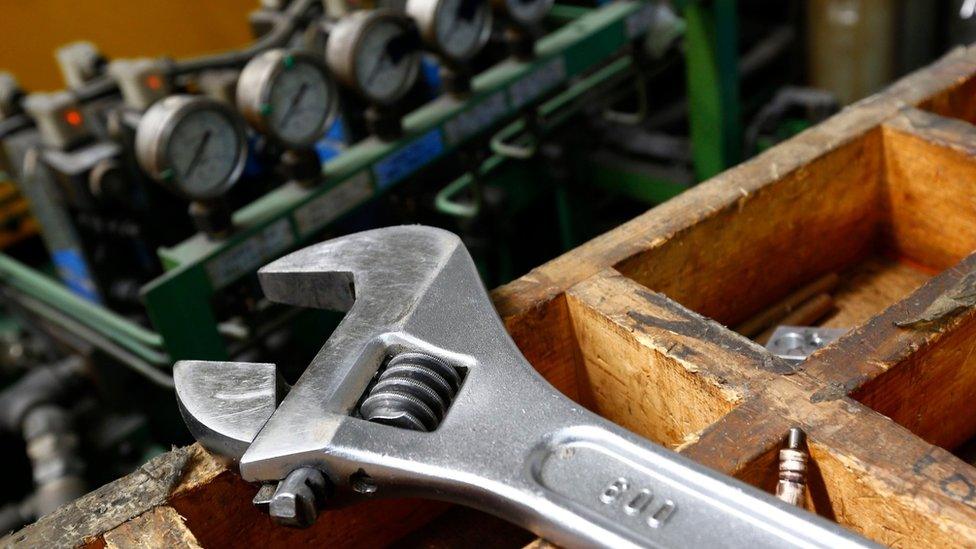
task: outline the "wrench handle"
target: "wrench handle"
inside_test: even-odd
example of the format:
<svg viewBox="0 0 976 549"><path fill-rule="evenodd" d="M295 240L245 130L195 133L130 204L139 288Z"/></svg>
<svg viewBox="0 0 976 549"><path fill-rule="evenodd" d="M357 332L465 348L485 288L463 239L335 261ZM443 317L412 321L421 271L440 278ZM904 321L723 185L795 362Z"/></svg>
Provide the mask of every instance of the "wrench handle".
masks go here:
<svg viewBox="0 0 976 549"><path fill-rule="evenodd" d="M676 547L873 547L871 543L832 523L798 508L786 505L769 495L743 483L726 478L671 451L632 435L599 419L595 425L562 428L531 452L527 469L530 480L552 506L544 513L554 530L548 537L558 543L579 544L582 538L590 544L607 546Z"/></svg>

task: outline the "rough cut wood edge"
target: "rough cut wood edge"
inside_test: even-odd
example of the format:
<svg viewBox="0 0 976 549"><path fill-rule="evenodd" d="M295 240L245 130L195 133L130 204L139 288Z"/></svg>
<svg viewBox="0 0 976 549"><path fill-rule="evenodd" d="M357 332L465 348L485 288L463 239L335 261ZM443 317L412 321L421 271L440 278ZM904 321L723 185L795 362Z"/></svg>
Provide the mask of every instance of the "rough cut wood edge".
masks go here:
<svg viewBox="0 0 976 549"><path fill-rule="evenodd" d="M161 506L148 511L104 534L103 539L105 547L109 549L173 548L178 547L184 547L190 549L201 549L200 545L193 534L186 526L183 519L171 506Z"/></svg>
<svg viewBox="0 0 976 549"><path fill-rule="evenodd" d="M905 106L922 105L928 108L959 106L966 94L958 92L971 81L976 70L976 48L958 48L930 66L904 78L882 92L853 105L827 121L704 183L622 225L533 270L524 276L493 291L493 297L499 312L528 359L543 369L551 362L577 360L571 346L572 330L565 312L564 292L571 286L608 267L613 267L661 245L706 219L737 209L738 205L788 175L803 171L811 162L844 146L860 140Z"/></svg>
<svg viewBox="0 0 976 549"><path fill-rule="evenodd" d="M166 505L172 491L179 485L188 464L208 459L201 450L193 447L177 449L152 459L133 473L100 488L19 531L0 539L1 546L47 547L68 547L91 544L100 545L103 534L136 517L158 506ZM195 477L196 482L205 482L210 478L202 470Z"/></svg>
<svg viewBox="0 0 976 549"><path fill-rule="evenodd" d="M776 374L792 374L795 368L749 340L659 294L653 292L609 268L570 289L566 293L581 358L579 372L581 402L605 417L651 440L673 448L729 412L752 390L753 383ZM751 359L743 365L742 356Z"/></svg>

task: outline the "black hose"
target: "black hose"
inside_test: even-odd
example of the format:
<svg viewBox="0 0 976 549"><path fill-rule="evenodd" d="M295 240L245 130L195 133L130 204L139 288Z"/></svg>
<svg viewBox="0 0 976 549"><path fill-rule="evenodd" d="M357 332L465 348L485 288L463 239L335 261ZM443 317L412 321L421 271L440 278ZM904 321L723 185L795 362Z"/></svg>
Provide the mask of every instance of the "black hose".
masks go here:
<svg viewBox="0 0 976 549"><path fill-rule="evenodd" d="M86 377L84 359L73 355L52 365L38 367L30 371L0 393L0 427L12 432L19 432L27 416L31 409L42 404L59 400L67 396L85 383Z"/></svg>
<svg viewBox="0 0 976 549"><path fill-rule="evenodd" d="M169 76L176 76L210 69L235 68L242 66L255 55L268 49L284 46L292 36L301 20L309 9L315 4L315 0L295 0L286 9L281 18L269 32L243 50L214 54L173 62L168 72ZM85 103L109 96L117 92L118 88L114 80L107 76L101 76L70 92L78 102Z"/></svg>

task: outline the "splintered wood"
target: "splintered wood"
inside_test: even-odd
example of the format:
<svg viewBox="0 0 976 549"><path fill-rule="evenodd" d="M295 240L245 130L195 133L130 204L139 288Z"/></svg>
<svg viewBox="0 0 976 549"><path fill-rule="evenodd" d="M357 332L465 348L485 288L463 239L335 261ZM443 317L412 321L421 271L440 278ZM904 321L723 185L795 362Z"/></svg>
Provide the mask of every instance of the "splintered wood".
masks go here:
<svg viewBox="0 0 976 549"><path fill-rule="evenodd" d="M705 465L769 491L776 483L776 455L790 426L806 431L811 454L807 508L881 543L896 547L976 547L976 469L956 456L976 434L976 254L976 111L976 49L961 49L831 119L497 289L492 295L510 333L534 367L568 396L625 427ZM326 512L312 530L278 529L249 503L255 489L195 447L165 455L139 473L105 487L3 541L8 544L128 546L141 543L204 547L321 545L348 547L393 543L431 547L465 545L522 546L527 533L470 510L430 502L375 500L347 510ZM787 320L849 329L847 334L798 365L778 359L752 340Z"/></svg>

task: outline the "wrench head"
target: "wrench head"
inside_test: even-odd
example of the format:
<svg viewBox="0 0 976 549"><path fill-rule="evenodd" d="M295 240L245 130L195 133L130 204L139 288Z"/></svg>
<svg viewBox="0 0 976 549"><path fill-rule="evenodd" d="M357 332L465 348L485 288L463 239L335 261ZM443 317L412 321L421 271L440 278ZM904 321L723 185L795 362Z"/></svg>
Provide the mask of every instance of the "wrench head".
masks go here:
<svg viewBox="0 0 976 549"><path fill-rule="evenodd" d="M424 226L399 226L355 233L308 247L281 258L260 269L258 274L262 289L270 301L302 307L347 311L355 304L358 309L368 311L376 321L389 321L406 315L412 305L444 268L448 258L460 249L466 253L459 237L446 231Z"/></svg>
<svg viewBox="0 0 976 549"><path fill-rule="evenodd" d="M296 306L348 311L345 317L283 401L273 397L281 385L271 365L186 361L176 365L177 391L181 409L191 431L205 447L239 464L242 475L249 480L271 481L282 479L294 468L319 463L333 435L352 418L359 402L385 360L395 353L428 351L428 342L449 349L463 348L469 338L463 323L483 324L486 311L496 324L487 328L505 335L469 254L457 236L444 230L420 226L401 226L356 233L299 250L264 267L258 273L263 290L270 300ZM447 357L452 366L459 363Z"/></svg>

